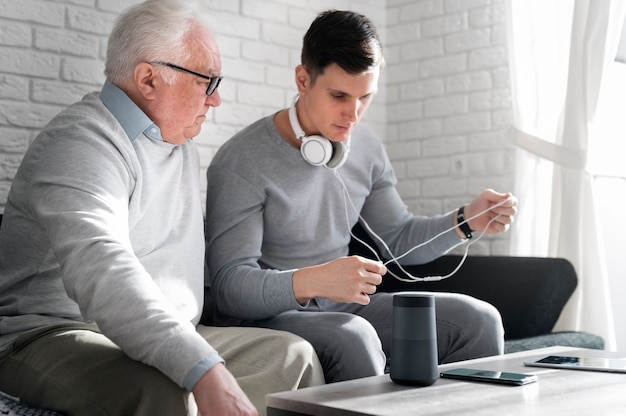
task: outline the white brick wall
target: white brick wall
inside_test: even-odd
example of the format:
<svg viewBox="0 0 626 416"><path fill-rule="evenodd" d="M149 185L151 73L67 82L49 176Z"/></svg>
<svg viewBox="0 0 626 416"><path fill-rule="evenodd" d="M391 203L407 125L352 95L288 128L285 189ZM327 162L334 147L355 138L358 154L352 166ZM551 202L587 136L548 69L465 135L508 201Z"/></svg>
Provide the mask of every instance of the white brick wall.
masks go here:
<svg viewBox="0 0 626 416"><path fill-rule="evenodd" d="M201 150L203 184L204 171L216 149L235 132L251 122L289 104L295 91L293 69L298 62L302 36L315 15L326 8L352 9L367 14L378 25L388 65L383 74L380 90L364 120L385 142L399 178L399 190L412 210L425 214L433 214L456 208L485 187L513 189L513 153L505 138L510 112L503 0L328 0L309 2L298 0L201 0L211 14L221 51L225 78L220 88L223 105L210 111L208 120L197 140ZM0 0L0 212L4 206L12 178L29 143L50 118L67 105L92 90L99 89L103 81L103 62L108 34L114 19L121 10L137 0ZM508 252L508 235L480 241L475 252L499 254Z"/></svg>
<svg viewBox="0 0 626 416"><path fill-rule="evenodd" d="M387 127L385 141L398 176L400 193L413 211L429 215L455 209L486 187L511 191L514 181L514 151L507 138L507 129L511 119L511 105L508 75L504 5L502 0L428 0L418 1L388 0L386 10L386 57L388 64L386 90ZM472 253L507 254L510 233L492 238L484 239L472 247Z"/></svg>

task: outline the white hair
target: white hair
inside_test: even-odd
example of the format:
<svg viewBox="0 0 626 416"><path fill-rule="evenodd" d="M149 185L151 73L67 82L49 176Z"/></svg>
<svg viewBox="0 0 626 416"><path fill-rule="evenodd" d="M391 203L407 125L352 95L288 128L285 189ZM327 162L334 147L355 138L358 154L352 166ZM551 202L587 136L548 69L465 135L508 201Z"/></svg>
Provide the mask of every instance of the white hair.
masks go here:
<svg viewBox="0 0 626 416"><path fill-rule="evenodd" d="M203 25L208 28L208 22L201 20L202 15L196 3L190 0L147 0L124 11L116 20L108 42L104 73L107 79L115 84L132 77L134 69L140 62L169 61L182 66L191 58L188 46L185 42L187 34L197 25ZM162 74L167 82L172 82L176 75L176 71L168 71Z"/></svg>

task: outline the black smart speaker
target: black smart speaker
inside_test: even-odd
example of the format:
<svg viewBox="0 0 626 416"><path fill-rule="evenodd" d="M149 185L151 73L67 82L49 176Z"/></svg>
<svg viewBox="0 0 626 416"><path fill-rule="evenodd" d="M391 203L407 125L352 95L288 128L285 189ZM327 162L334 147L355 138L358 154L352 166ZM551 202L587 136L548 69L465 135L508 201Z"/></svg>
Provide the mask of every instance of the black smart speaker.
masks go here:
<svg viewBox="0 0 626 416"><path fill-rule="evenodd" d="M434 383L439 377L435 313L435 301L434 296L422 293L400 292L393 295L393 313L390 378L396 383L417 386L428 386Z"/></svg>

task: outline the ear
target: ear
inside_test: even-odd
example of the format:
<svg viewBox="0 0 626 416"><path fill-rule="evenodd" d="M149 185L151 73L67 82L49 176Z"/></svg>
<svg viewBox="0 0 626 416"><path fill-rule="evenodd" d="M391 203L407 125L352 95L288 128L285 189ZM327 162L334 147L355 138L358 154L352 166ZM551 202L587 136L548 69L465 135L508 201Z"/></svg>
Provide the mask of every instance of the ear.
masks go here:
<svg viewBox="0 0 626 416"><path fill-rule="evenodd" d="M161 80L154 66L147 63L140 63L135 68L133 78L137 89L144 99L149 100L154 99L156 86Z"/></svg>
<svg viewBox="0 0 626 416"><path fill-rule="evenodd" d="M296 85L298 92L301 96L305 95L307 90L310 86L310 77L306 67L302 65L297 65L295 72L296 81Z"/></svg>

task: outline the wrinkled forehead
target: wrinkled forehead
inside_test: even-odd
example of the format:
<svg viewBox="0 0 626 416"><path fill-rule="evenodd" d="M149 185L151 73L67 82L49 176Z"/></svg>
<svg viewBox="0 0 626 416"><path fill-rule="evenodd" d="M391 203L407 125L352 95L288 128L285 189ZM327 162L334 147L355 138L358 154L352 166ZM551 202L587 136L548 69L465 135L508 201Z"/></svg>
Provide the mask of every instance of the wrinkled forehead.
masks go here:
<svg viewBox="0 0 626 416"><path fill-rule="evenodd" d="M221 64L221 58L218 44L212 32L207 28L198 24L188 34L187 39L190 55L190 62L197 68L201 69L210 75L216 75L221 74L222 67Z"/></svg>

